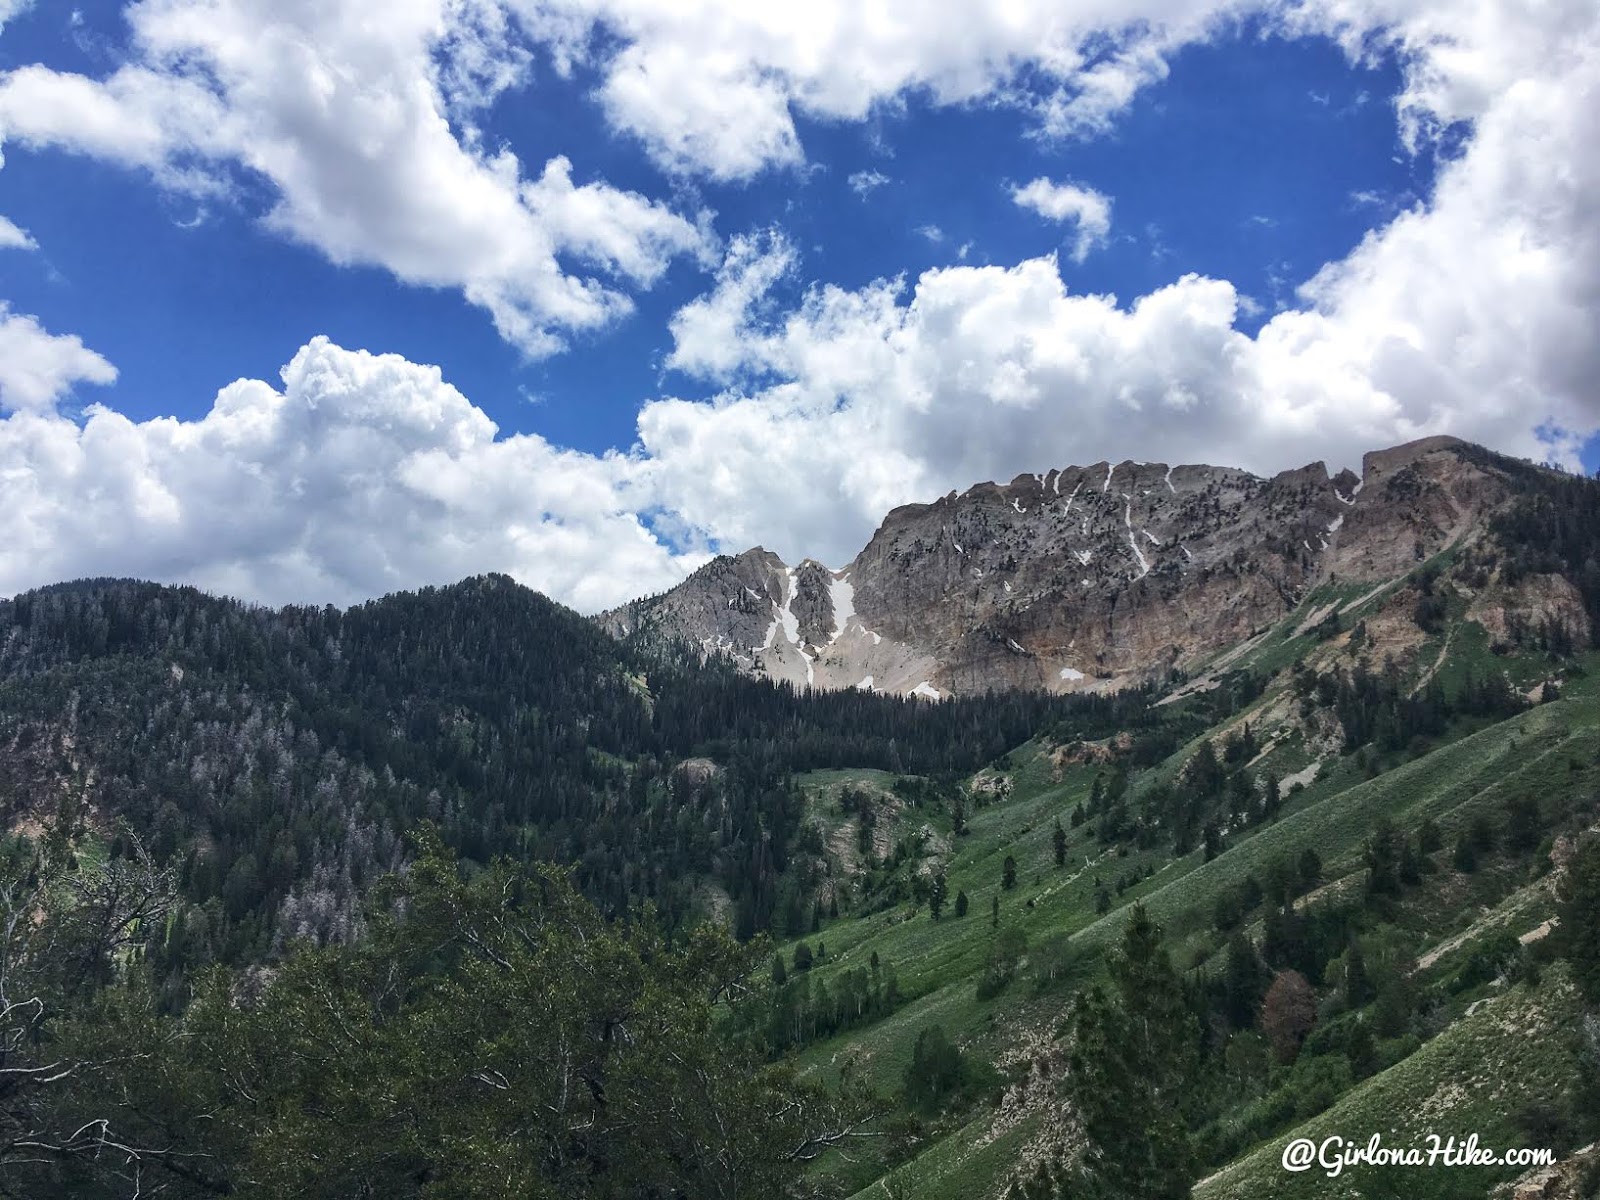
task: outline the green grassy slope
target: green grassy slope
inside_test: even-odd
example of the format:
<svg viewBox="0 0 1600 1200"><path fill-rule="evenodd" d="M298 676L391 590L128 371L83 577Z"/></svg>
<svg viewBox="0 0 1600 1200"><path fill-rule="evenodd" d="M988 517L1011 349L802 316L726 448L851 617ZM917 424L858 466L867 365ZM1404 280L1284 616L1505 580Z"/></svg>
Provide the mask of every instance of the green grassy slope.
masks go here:
<svg viewBox="0 0 1600 1200"><path fill-rule="evenodd" d="M1047 756L1033 743L1014 754L1011 795L972 812L966 837L950 837L948 823L938 827L950 849L939 857L953 898L962 889L971 901L967 917L932 920L925 905L908 904L862 918L844 916L805 941L825 940L829 955L813 977L864 964L873 953L895 968L908 1003L876 1023L809 1046L798 1056L804 1071L836 1080L847 1065L886 1095L897 1090L919 1032L936 1023L980 1061L1006 1063L1022 1045L1056 1033L1069 991L1098 970L1099 952L1117 938L1133 901L1140 899L1169 933L1181 965L1203 957L1215 940L1209 921L1218 896L1309 847L1322 858L1325 880L1360 885L1362 847L1380 818L1409 829L1430 817L1439 824L1447 845L1478 816L1495 817L1512 795L1564 796L1600 783L1600 669L1569 682L1562 699L1473 732L1470 724L1432 751L1369 779L1349 758L1330 758L1314 782L1287 804L1281 820L1241 835L1209 864L1199 852L1172 861L1166 846L1116 853L1095 842L1090 824L1071 830L1065 867L1054 865L1050 832L1090 790L1096 769L1070 765L1054 779ZM1037 1118L982 1110L879 1181L868 1163L826 1162L821 1169L860 1196L971 1197L1000 1194ZM1535 997L1502 996L1383 1074L1361 1085L1310 1127L1320 1128L1340 1112L1359 1116L1403 1089L1447 1089L1464 1070L1463 1056L1505 1034L1495 1054L1534 1083L1556 1070L1560 1053L1516 1044L1494 1012L1557 1023L1563 1012L1558 992ZM1484 929L1522 933L1549 915L1549 892L1491 872L1430 883L1396 927L1415 957L1466 933L1438 959L1437 972L1446 970ZM989 905L1001 897L1000 923L1021 928L1033 949L1056 936L1069 939L1072 963L1064 977L1044 988L1027 969L994 999L978 1000L975 985L994 935ZM1492 658L1476 626L1463 626L1441 668L1453 677L1496 668L1527 679L1546 669L1543 663ZM1278 1138L1211 1183L1202 1195L1280 1194L1264 1164L1283 1144ZM1096 881L1148 873L1101 916L1094 908ZM1304 747L1286 742L1270 761L1287 772L1306 759ZM1174 773L1193 748L1192 742L1134 785ZM1008 853L1017 859L1017 887L1001 890L1001 863ZM1275 655L1293 636L1264 639L1257 651ZM841 782L835 774L810 782L822 791ZM1443 650L1418 654L1424 668ZM1505 1132L1504 1122L1471 1129ZM1271 693L1254 706L1258 712L1274 701Z"/></svg>

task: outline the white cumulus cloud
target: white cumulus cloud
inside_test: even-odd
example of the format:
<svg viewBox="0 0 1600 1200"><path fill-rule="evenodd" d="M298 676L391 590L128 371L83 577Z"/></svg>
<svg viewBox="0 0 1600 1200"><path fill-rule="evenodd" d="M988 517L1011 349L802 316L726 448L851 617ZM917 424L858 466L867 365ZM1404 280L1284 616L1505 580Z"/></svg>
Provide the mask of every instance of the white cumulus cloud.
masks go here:
<svg viewBox="0 0 1600 1200"><path fill-rule="evenodd" d="M401 588L451 581L484 570L502 570L566 602L591 610L668 585L704 559L667 550L637 517L625 458L566 452L535 436L498 437L494 423L431 368L393 356L346 350L316 338L283 369L281 387L244 379L223 388L204 417L135 422L107 408L92 408L80 424L40 407L0 419L0 507L7 513L7 536L0 544L0 594L86 574L125 574L193 584L266 602L348 602ZM0 365L9 358L0 325Z"/></svg>
<svg viewBox="0 0 1600 1200"><path fill-rule="evenodd" d="M1127 7L1100 0L1020 0L1000 6L949 0L887 0L866 6L853 0L819 0L805 4L764 4L727 0L510 0L538 38L556 46L559 57L590 62L602 75L599 97L613 126L634 135L663 167L726 179L745 179L764 169L798 165L806 156L794 121L798 114L833 121L860 121L879 109L892 108L913 92L938 106L990 100L1033 113L1037 129L1051 137L1102 131L1142 85L1165 74L1165 54L1209 33L1219 16L1235 7L1227 0L1150 0Z"/></svg>
<svg viewBox="0 0 1600 1200"><path fill-rule="evenodd" d="M1045 219L1059 223L1072 223L1077 229L1072 255L1075 261L1082 262L1093 248L1105 242L1111 227L1111 200L1096 190L1069 182L1055 182L1039 176L1026 185L1011 188L1011 194L1015 203L1036 213Z"/></svg>
<svg viewBox="0 0 1600 1200"><path fill-rule="evenodd" d="M78 383L111 384L117 377L116 369L102 356L86 347L76 335L54 335L46 331L34 316L13 313L8 304L0 300L0 412L22 413L53 412L56 403Z"/></svg>
<svg viewBox="0 0 1600 1200"><path fill-rule="evenodd" d="M485 145L472 122L476 112L526 76L528 52L495 0L410 0L386 6L381 21L355 1L272 3L263 0L145 0L127 9L135 52L103 80L32 65L0 75L0 138L27 147L53 146L149 172L165 187L207 195L231 194L240 172L269 182L275 198L265 223L283 235L316 248L334 262L379 266L406 283L457 289L488 312L503 336L532 356L555 352L572 332L601 328L631 310L627 288L651 286L674 255L704 252L706 231L665 204L597 181L575 183L573 163L556 156L532 177L509 149Z"/></svg>

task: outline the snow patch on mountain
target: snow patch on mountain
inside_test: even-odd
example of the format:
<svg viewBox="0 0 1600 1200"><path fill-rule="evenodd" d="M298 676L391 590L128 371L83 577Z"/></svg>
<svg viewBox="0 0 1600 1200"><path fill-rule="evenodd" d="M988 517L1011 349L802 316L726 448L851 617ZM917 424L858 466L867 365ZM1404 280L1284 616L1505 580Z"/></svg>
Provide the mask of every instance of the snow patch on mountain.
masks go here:
<svg viewBox="0 0 1600 1200"><path fill-rule="evenodd" d="M848 579L848 572L830 577L829 590L834 623L829 642L835 641L843 634L849 621L855 617L854 590Z"/></svg>
<svg viewBox="0 0 1600 1200"><path fill-rule="evenodd" d="M786 640L791 644L798 646L800 642L799 619L791 609L798 592L798 584L795 568L785 568L786 578L785 599L779 614L782 623Z"/></svg>
<svg viewBox="0 0 1600 1200"><path fill-rule="evenodd" d="M1126 502L1125 513L1125 523L1127 531L1127 539L1131 550L1140 567L1140 572L1134 579L1141 579L1148 575L1151 568L1149 563L1138 546L1131 520L1131 496L1124 494L1124 498Z"/></svg>

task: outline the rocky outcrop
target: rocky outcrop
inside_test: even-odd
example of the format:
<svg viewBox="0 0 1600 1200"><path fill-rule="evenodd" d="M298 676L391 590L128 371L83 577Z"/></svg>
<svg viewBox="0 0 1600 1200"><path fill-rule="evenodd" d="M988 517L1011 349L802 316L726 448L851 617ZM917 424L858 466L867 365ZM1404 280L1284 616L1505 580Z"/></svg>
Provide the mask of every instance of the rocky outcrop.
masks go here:
<svg viewBox="0 0 1600 1200"><path fill-rule="evenodd" d="M719 556L667 593L638 600L599 615L596 620L615 637L649 634L681 639L710 652L726 653L748 669L756 668L756 656L771 629L773 607L783 603L789 572L778 556L758 547L736 556Z"/></svg>
<svg viewBox="0 0 1600 1200"><path fill-rule="evenodd" d="M1396 576L1457 541L1482 522L1483 515L1505 501L1514 490L1517 465L1453 437L1433 437L1365 455L1360 486L1345 493L1347 512L1327 570L1341 579L1378 581Z"/></svg>
<svg viewBox="0 0 1600 1200"><path fill-rule="evenodd" d="M1452 438L1430 438L1366 455L1361 476L1315 463L1265 479L1237 469L1123 461L1030 474L894 509L852 562L836 571L808 559L791 569L764 549L718 559L669 592L601 616L614 633L652 627L735 659L744 669L818 688L864 687L930 696L1024 686L1059 691L1122 686L1187 667L1272 625L1321 581L1374 582L1391 579L1470 533L1516 490L1516 473L1532 469Z"/></svg>

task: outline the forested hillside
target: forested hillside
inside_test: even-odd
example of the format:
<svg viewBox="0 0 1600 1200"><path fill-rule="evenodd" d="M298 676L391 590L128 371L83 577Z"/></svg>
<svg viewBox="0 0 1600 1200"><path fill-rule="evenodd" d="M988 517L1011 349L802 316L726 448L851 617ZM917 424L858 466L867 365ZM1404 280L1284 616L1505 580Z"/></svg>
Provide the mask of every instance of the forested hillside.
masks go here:
<svg viewBox="0 0 1600 1200"><path fill-rule="evenodd" d="M727 895L740 937L771 926L793 855L799 804L794 772L843 764L951 778L974 769L1069 712L1089 732L1114 730L1142 705L1140 696L1059 702L1020 693L945 705L859 693L823 698L742 677L720 666L632 651L572 613L503 577L487 577L350 608L268 611L186 590L115 580L63 585L0 602L0 803L9 823L46 818L62 804L115 855L126 848L119 831L137 830L157 860L177 868L184 907L157 957L176 974L209 961L260 962L293 938L342 942L358 933L362 891L406 860L406 831L431 821L449 846L476 863L501 855L575 865L579 887L613 916L648 899L673 929L693 915L708 885Z"/></svg>

